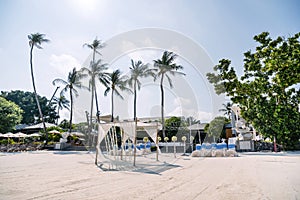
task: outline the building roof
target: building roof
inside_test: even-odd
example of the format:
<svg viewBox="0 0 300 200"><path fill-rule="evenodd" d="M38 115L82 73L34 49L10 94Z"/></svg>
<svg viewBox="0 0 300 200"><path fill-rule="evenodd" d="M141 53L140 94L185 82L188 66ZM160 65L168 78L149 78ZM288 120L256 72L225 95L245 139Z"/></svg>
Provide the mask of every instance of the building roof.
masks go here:
<svg viewBox="0 0 300 200"><path fill-rule="evenodd" d="M42 129L43 127L43 123L38 123L40 124L37 124L30 126L25 127L24 129ZM53 127L57 125L53 124L45 122L45 123L46 128Z"/></svg>

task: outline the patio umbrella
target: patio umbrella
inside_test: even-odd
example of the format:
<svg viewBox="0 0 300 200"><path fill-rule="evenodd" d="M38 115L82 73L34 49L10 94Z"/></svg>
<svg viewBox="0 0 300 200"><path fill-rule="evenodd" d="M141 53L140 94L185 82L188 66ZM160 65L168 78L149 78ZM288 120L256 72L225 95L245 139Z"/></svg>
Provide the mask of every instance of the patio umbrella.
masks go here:
<svg viewBox="0 0 300 200"><path fill-rule="evenodd" d="M82 137L86 135L80 132L71 132L71 136L75 135L76 136Z"/></svg>
<svg viewBox="0 0 300 200"><path fill-rule="evenodd" d="M38 133L34 133L27 136L30 137L40 137L42 135Z"/></svg>
<svg viewBox="0 0 300 200"><path fill-rule="evenodd" d="M2 137L8 137L6 138L15 137L15 134L14 134L10 132L7 133L2 135L4 136Z"/></svg>
<svg viewBox="0 0 300 200"><path fill-rule="evenodd" d="M49 131L48 133L59 134L60 134L60 132L56 130L51 130L53 131Z"/></svg>
<svg viewBox="0 0 300 200"><path fill-rule="evenodd" d="M28 135L21 132L19 132L13 135L16 137L24 138L29 136Z"/></svg>
<svg viewBox="0 0 300 200"><path fill-rule="evenodd" d="M13 135L18 138L19 138L18 141L19 139L19 143L20 142L20 138L23 138L23 144L24 142L24 138L29 136L26 135L28 134L21 133L23 132L19 132Z"/></svg>

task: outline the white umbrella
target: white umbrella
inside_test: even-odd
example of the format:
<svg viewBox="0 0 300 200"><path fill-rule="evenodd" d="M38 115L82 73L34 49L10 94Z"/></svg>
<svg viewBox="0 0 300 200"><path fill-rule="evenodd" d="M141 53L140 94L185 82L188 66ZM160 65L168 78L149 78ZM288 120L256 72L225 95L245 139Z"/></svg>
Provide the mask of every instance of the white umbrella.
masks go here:
<svg viewBox="0 0 300 200"><path fill-rule="evenodd" d="M24 137L22 138L27 137L28 137L28 135L21 132L19 132L13 135L16 137Z"/></svg>
<svg viewBox="0 0 300 200"><path fill-rule="evenodd" d="M12 137L16 137L15 136L13 133L9 132L5 134L3 134L3 137L8 137L8 138Z"/></svg>
<svg viewBox="0 0 300 200"><path fill-rule="evenodd" d="M53 131L49 131L48 133L59 134L60 134L60 132L56 130L51 130Z"/></svg>
<svg viewBox="0 0 300 200"><path fill-rule="evenodd" d="M71 132L71 136L76 135L74 136L79 136L80 137L81 136L82 137L86 135L80 132Z"/></svg>
<svg viewBox="0 0 300 200"><path fill-rule="evenodd" d="M27 136L30 137L40 137L42 135L38 133L34 133Z"/></svg>

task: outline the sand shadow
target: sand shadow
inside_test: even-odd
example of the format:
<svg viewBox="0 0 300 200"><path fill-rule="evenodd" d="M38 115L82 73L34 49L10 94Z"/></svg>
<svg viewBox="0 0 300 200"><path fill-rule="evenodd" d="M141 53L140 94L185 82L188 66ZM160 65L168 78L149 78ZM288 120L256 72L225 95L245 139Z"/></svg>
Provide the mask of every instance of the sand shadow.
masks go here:
<svg viewBox="0 0 300 200"><path fill-rule="evenodd" d="M98 168L105 172L112 171L118 171L134 172L147 174L158 175L168 170L176 168L181 167L180 165L172 164L164 162L160 162L158 161L151 163L137 163L134 167L132 162L118 161L119 162L111 161L106 161L98 164Z"/></svg>

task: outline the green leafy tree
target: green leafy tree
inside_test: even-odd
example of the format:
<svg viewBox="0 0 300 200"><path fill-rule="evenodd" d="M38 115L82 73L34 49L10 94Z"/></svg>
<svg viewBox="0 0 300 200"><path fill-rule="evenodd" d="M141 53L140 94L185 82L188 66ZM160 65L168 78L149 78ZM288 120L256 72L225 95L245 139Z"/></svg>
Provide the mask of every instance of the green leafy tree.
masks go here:
<svg viewBox="0 0 300 200"><path fill-rule="evenodd" d="M115 70L111 73L109 73L109 85L105 91L104 93L105 97L111 90L111 122L115 121L114 120L114 96L115 94L122 99L123 99L123 97L120 93L120 91L126 91L130 92L131 91L127 86L126 88L127 82L126 82L128 78L127 76L122 76L122 74L120 70L118 69L116 70Z"/></svg>
<svg viewBox="0 0 300 200"><path fill-rule="evenodd" d="M216 139L220 138L221 135L224 135L225 129L225 124L228 123L228 119L225 117L221 116L217 116L205 127L205 132L209 134L208 135L213 137L213 141L216 142Z"/></svg>
<svg viewBox="0 0 300 200"><path fill-rule="evenodd" d="M41 118L37 117L39 116L39 111L36 105L35 96L36 95L32 92L26 92L18 90L14 91L7 92L3 91L1 92L1 96L12 102L16 103L23 111L22 115L22 119L21 123L24 124L30 124L39 123L41 122ZM56 122L57 116L56 110L54 106L53 102L49 104L49 100L45 97L42 97L38 95L37 94L40 105L40 106L43 111L43 115L45 120L45 122L54 123Z"/></svg>
<svg viewBox="0 0 300 200"><path fill-rule="evenodd" d="M0 133L5 133L9 131L14 130L15 126L21 122L22 116L22 112L23 112L21 108L13 102L9 101L2 97L0 97Z"/></svg>
<svg viewBox="0 0 300 200"><path fill-rule="evenodd" d="M170 117L171 118L165 120L166 137L171 138L177 134L181 126L184 124L181 118L179 117L174 116Z"/></svg>
<svg viewBox="0 0 300 200"><path fill-rule="evenodd" d="M96 37L91 44L86 43L82 46L86 47L85 46L89 48L93 51L92 61L90 65L92 67L89 69L85 69L85 70L88 74L90 78L90 82L89 85L91 88L91 95L92 93L91 104L90 123L92 126L92 121L93 103L95 97L96 105L96 111L97 121L100 122L100 113L99 109L97 93L96 84L95 78L98 78L101 83L107 87L107 73L105 73L106 68L106 64L104 64L100 65L100 60L97 60L98 64L96 64L96 60L95 58L96 54L100 55L102 54L98 51L101 49L105 46L101 41L96 38L98 37Z"/></svg>
<svg viewBox="0 0 300 200"><path fill-rule="evenodd" d="M208 79L214 86L217 94L224 93L231 98L232 102L240 104L242 117L254 126L254 128L267 137L273 137L286 148L293 149L299 141L300 137L300 111L299 113L300 95L299 87L300 79L300 44L299 42L300 32L286 39L282 37L275 39L271 39L266 31L254 37L254 40L259 43L254 52L248 51L244 54L244 74L238 79L234 69L230 65L230 60L220 60L218 65L213 68L218 74L210 73L207 74Z"/></svg>
<svg viewBox="0 0 300 200"><path fill-rule="evenodd" d="M164 110L164 89L163 84L165 77L168 81L169 85L172 89L173 86L172 81L170 75L174 76L177 75L186 75L183 73L176 70L184 69L181 65L177 65L175 62L177 55L172 52L165 51L163 54L161 59L154 60L154 65L156 73L155 81L159 77L160 79L161 99L161 111L162 125L162 129L163 137L165 137L165 129Z"/></svg>
<svg viewBox="0 0 300 200"><path fill-rule="evenodd" d="M76 72L76 68L72 68L74 69L70 72L69 72L67 80L65 80L58 78L53 81L53 85L60 84L64 86L64 87L61 92L61 96L65 96L63 95L67 92L69 92L71 106L70 113L70 119L69 124L70 124L69 128L69 132L73 131L72 130L72 126L73 110L73 101L74 95L76 98L79 94L77 90L78 89L86 88L81 84L82 75L77 71Z"/></svg>
<svg viewBox="0 0 300 200"><path fill-rule="evenodd" d="M34 77L33 66L33 48L36 47L39 49L42 49L41 44L49 42L49 40L45 38L45 34L35 33L33 34L28 35L30 50L30 65L32 82L35 96L35 99L38 107L39 113L41 119L43 124L43 129L45 133L46 131L45 121L44 119L42 109L41 109L37 93L36 88ZM47 132L46 135L46 141L47 143L48 136Z"/></svg>
<svg viewBox="0 0 300 200"><path fill-rule="evenodd" d="M65 96L60 95L59 99L58 97L54 97L53 100L54 98L54 103L57 107L57 113L58 117L56 123L57 125L58 123L58 118L60 117L59 115L59 111L65 108L65 109L70 110L70 101L68 99L67 100Z"/></svg>
<svg viewBox="0 0 300 200"><path fill-rule="evenodd" d="M66 130L70 129L70 124L69 120L65 119L60 122L59 127L60 127L64 130ZM75 127L74 123L73 125L72 123L72 129L76 128Z"/></svg>

